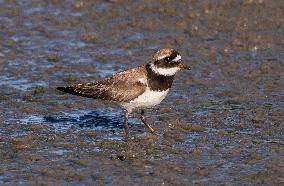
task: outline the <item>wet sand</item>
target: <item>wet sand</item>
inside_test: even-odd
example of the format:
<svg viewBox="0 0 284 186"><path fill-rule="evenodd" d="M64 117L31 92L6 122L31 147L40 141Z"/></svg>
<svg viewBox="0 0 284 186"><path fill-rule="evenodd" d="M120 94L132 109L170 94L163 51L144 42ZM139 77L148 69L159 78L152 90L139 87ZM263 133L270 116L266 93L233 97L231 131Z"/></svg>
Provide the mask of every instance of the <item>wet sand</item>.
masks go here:
<svg viewBox="0 0 284 186"><path fill-rule="evenodd" d="M0 185L94 185L195 185L284 185L283 97L284 45L284 5L282 0L269 1L263 0L211 1L155 1L139 2L116 0L91 2L70 0L62 1L26 1L0 0L0 175ZM131 114L130 125L130 139L126 141L123 137L123 111L113 104L60 93L54 87L83 82L96 81L116 72L143 64L149 61L157 49L165 47L175 48L182 54L184 61L190 65L191 72L183 71L178 74L169 96L157 107L147 110L146 115L148 120L157 131L157 135L151 135L137 118L137 113Z"/></svg>

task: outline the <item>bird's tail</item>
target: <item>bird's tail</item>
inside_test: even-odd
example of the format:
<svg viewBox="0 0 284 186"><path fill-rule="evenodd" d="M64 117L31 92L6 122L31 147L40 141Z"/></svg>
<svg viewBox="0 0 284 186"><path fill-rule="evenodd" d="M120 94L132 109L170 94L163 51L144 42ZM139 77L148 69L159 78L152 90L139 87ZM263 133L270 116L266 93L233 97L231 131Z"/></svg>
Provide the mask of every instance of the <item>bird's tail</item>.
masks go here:
<svg viewBox="0 0 284 186"><path fill-rule="evenodd" d="M78 95L78 92L76 91L75 90L72 86L69 86L65 87L57 87L56 89L63 92L71 94Z"/></svg>
<svg viewBox="0 0 284 186"><path fill-rule="evenodd" d="M97 98L97 94L96 89L91 89L93 88L88 87L88 84L78 84L78 85L62 87L57 87L56 89L65 93L67 93L79 96L93 98Z"/></svg>

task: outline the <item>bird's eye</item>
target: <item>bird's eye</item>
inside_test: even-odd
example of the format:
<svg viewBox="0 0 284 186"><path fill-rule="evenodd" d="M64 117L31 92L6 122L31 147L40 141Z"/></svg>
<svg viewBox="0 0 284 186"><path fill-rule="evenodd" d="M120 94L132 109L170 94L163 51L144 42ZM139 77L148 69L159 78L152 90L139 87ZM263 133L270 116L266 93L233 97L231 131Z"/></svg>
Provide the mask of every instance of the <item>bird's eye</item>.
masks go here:
<svg viewBox="0 0 284 186"><path fill-rule="evenodd" d="M170 57L166 57L165 60L167 62L171 61L170 60Z"/></svg>

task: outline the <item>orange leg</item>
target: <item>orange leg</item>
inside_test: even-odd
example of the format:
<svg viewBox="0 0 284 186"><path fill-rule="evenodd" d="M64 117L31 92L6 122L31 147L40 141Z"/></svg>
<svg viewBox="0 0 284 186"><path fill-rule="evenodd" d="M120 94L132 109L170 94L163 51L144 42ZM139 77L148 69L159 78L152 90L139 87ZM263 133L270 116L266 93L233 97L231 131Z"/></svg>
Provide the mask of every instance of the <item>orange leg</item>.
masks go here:
<svg viewBox="0 0 284 186"><path fill-rule="evenodd" d="M141 113L140 118L141 120L147 128L148 129L150 133L154 133L155 131L151 126L147 124L145 118L144 114L145 114L144 110L142 110Z"/></svg>
<svg viewBox="0 0 284 186"><path fill-rule="evenodd" d="M125 111L124 116L124 126L125 134L127 137L129 133L128 126L128 118L129 114L128 111Z"/></svg>

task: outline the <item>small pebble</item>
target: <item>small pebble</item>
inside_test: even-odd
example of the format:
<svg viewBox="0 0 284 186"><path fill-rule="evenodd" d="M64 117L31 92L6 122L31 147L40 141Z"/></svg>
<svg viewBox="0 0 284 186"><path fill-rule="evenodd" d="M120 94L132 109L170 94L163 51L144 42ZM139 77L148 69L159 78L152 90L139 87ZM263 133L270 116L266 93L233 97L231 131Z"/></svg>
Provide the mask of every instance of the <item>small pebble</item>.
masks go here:
<svg viewBox="0 0 284 186"><path fill-rule="evenodd" d="M125 155L120 155L115 158L122 161L123 161L127 158L126 157Z"/></svg>

